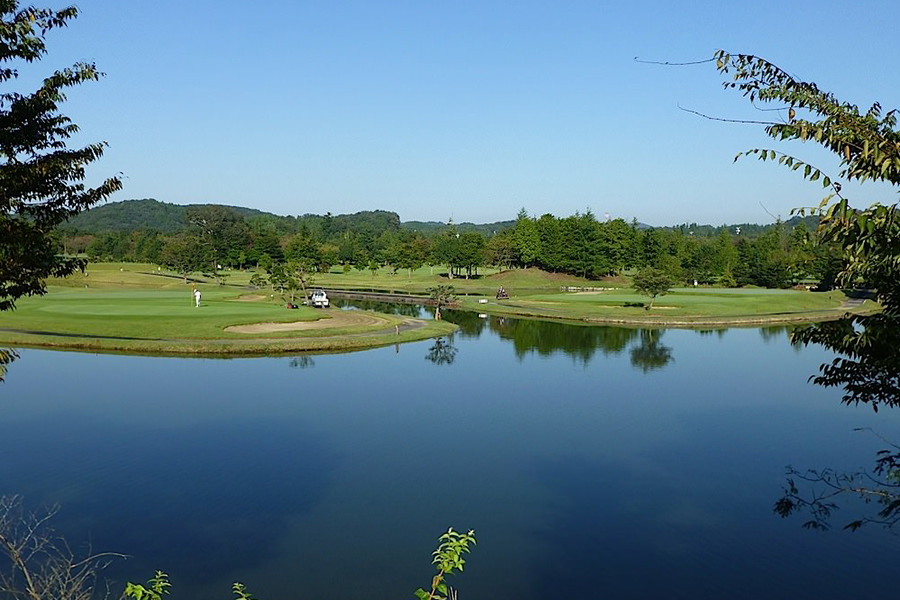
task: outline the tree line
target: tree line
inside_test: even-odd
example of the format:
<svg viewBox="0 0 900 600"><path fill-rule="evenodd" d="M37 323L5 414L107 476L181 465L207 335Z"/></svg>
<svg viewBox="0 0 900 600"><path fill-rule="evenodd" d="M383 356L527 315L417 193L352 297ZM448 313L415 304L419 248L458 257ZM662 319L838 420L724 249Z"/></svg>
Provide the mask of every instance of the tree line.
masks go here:
<svg viewBox="0 0 900 600"><path fill-rule="evenodd" d="M144 262L163 265L184 275L205 271L220 280L227 269L260 268L273 275L289 264L294 273L327 271L338 264L344 268L375 271L387 267L392 273L411 272L425 266L445 268L450 278L476 276L480 267L491 266L503 269L536 267L546 271L593 279L612 277L652 268L664 273L676 283L732 287L750 285L784 289L805 280L815 280L830 287L841 265L839 248L816 242L815 224L801 218L766 226L698 226L694 224L658 229L619 219L599 221L590 210L561 218L548 214L532 217L523 208L508 227L492 231L450 224L418 230L403 226L395 212L365 211L350 215L310 215L287 217L217 205L182 206L180 226L167 232L149 228L131 229L115 227L99 233L85 233L71 227L56 232L61 251L68 255L86 254L92 260Z"/></svg>

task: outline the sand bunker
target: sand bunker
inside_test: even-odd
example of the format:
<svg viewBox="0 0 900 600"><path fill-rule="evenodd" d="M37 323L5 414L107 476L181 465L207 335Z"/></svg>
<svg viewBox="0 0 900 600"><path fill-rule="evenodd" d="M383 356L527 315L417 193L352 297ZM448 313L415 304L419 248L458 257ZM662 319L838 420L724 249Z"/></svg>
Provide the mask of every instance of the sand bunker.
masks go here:
<svg viewBox="0 0 900 600"><path fill-rule="evenodd" d="M368 313L360 311L328 311L329 318L325 318L314 321L303 321L279 323L270 322L225 327L226 332L252 334L335 328L384 325L385 321Z"/></svg>

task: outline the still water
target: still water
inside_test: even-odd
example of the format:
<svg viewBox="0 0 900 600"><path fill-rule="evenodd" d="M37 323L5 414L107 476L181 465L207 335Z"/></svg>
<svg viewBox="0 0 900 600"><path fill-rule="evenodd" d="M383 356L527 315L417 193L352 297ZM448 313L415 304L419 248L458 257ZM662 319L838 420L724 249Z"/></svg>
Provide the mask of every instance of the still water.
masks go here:
<svg viewBox="0 0 900 600"><path fill-rule="evenodd" d="M145 581L158 568L171 574L174 599L210 600L230 597L231 582L241 581L262 600L296 599L411 598L414 589L431 581L430 555L445 528L475 529L478 541L463 574L452 579L462 598L536 599L567 598L892 598L897 536L873 526L853 534L839 529L857 513L839 510L832 532L803 530L800 519L782 520L771 511L784 483L784 466L853 470L869 466L884 443L861 426L896 439L898 414L839 404L840 391L817 388L806 380L829 355L819 348L791 348L784 329L656 332L448 314L463 326L452 338L342 355L218 360L133 357L23 350L0 389L0 494L21 493L29 507L60 503L56 526L72 542L131 555L106 571L115 581Z"/></svg>

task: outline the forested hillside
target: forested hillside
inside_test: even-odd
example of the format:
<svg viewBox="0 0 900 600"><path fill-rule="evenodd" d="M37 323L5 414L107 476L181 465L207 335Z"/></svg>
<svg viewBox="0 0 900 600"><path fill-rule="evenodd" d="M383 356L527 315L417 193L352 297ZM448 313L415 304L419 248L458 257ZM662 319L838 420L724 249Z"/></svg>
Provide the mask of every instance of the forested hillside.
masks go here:
<svg viewBox="0 0 900 600"><path fill-rule="evenodd" d="M135 199L117 202L113 202L82 212L60 226L59 230L73 233L96 234L111 232L132 232L142 230L149 230L165 233L173 233L185 227L185 216L188 206L161 202L154 199ZM228 207L237 213L249 218L269 214L255 209L240 207Z"/></svg>

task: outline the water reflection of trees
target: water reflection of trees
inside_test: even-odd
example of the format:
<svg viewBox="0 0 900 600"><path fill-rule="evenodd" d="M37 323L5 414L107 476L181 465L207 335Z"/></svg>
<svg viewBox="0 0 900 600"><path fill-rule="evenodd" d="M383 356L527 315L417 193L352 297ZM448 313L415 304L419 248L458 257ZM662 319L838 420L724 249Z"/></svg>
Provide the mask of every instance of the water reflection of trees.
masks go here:
<svg viewBox="0 0 900 600"><path fill-rule="evenodd" d="M760 327L758 330L762 339L766 342L789 340L792 332L796 327L789 325L770 325L768 326Z"/></svg>
<svg viewBox="0 0 900 600"><path fill-rule="evenodd" d="M645 329L647 330L640 330L640 344L633 346L631 350L631 361L632 365L646 373L650 371L663 368L673 360L671 348L660 343L663 330Z"/></svg>
<svg viewBox="0 0 900 600"><path fill-rule="evenodd" d="M638 339L640 330L615 327L570 325L523 319L505 319L504 322L491 321L491 329L502 338L511 340L517 356L521 358L530 353L535 352L544 356L559 352L588 363L598 351L604 355L613 355L623 352L631 342Z"/></svg>
<svg viewBox="0 0 900 600"><path fill-rule="evenodd" d="M485 318L473 312L459 311L445 311L444 319L458 325L460 336L478 338L486 328L501 338L511 342L517 357L522 358L533 352L546 356L561 352L586 364L599 352L605 356L620 354L630 349L632 365L646 372L664 367L672 361L672 349L659 342L666 330L658 329L635 329L611 326L577 325L528 319L520 319L492 316Z"/></svg>
<svg viewBox="0 0 900 600"><path fill-rule="evenodd" d="M478 338L488 326L489 321L497 319L497 317L480 317L478 313L469 311L453 310L449 309L442 311L443 320L451 322L459 327L458 333L464 338Z"/></svg>
<svg viewBox="0 0 900 600"><path fill-rule="evenodd" d="M315 367L315 363L312 356L305 355L301 355L290 359L289 364L291 368L307 369Z"/></svg>
<svg viewBox="0 0 900 600"><path fill-rule="evenodd" d="M331 303L338 308L346 308L364 310L369 310L386 314L414 317L420 317L424 316L424 310L422 305L411 303L394 303L365 300L335 299Z"/></svg>
<svg viewBox="0 0 900 600"><path fill-rule="evenodd" d="M453 344L453 338L450 336L446 338L437 338L427 352L425 359L437 365L449 365L453 363L457 353L457 349Z"/></svg>

